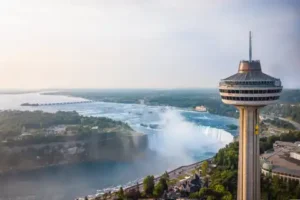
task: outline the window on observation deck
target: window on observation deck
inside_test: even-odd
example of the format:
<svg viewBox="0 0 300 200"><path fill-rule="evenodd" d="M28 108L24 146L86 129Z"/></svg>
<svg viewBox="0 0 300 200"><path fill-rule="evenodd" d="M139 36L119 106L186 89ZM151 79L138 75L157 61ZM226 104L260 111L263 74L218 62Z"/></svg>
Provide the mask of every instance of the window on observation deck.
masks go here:
<svg viewBox="0 0 300 200"><path fill-rule="evenodd" d="M279 98L279 96L275 96L263 97L235 97L227 96L223 96L220 98L227 100L242 101L263 101L274 100L278 100Z"/></svg>
<svg viewBox="0 0 300 200"><path fill-rule="evenodd" d="M274 93L279 93L283 90L282 89L278 89L266 90L228 90L220 89L219 91L222 93L228 93L232 94L230 93L237 94L259 94Z"/></svg>

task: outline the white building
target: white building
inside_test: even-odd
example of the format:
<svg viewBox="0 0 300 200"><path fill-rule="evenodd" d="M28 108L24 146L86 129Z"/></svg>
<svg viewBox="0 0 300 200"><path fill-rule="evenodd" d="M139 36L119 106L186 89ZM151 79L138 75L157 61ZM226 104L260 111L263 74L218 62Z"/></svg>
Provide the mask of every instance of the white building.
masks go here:
<svg viewBox="0 0 300 200"><path fill-rule="evenodd" d="M290 157L296 159L296 160L300 160L300 152L298 151L293 151L295 152L290 152Z"/></svg>
<svg viewBox="0 0 300 200"><path fill-rule="evenodd" d="M274 150L274 152L266 153L261 156L261 172L265 175L277 176L290 180L296 180L300 182L300 169L299 165L300 157L300 151L299 142L287 142L277 141L273 144Z"/></svg>

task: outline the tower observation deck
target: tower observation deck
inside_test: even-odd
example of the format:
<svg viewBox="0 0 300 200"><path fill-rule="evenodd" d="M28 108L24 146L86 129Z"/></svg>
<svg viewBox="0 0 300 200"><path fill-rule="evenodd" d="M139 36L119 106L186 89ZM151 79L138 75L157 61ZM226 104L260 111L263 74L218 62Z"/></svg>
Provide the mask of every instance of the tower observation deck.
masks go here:
<svg viewBox="0 0 300 200"><path fill-rule="evenodd" d="M260 199L260 173L259 150L258 120L259 112L259 108L274 103L279 99L282 89L281 81L262 72L261 65L259 60L252 60L252 37L250 31L249 38L249 61L241 61L237 73L227 78L221 80L219 84L219 90L223 103L233 105L237 107L240 113L239 126L240 126L239 139L238 187L238 200L255 200Z"/></svg>

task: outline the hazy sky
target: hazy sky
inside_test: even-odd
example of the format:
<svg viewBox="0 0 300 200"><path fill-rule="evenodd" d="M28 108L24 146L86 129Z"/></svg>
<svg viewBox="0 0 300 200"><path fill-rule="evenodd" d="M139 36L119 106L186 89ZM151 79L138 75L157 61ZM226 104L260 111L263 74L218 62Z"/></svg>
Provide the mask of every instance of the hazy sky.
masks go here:
<svg viewBox="0 0 300 200"><path fill-rule="evenodd" d="M273 76L281 78L285 87L300 87L300 2L296 0L257 0L253 1L229 0L90 0L2 0L0 4L0 88L19 88L23 89L42 88L154 88L217 87L219 80L237 72L239 61L243 59L248 59L248 31L253 30L253 59L261 59L263 71Z"/></svg>

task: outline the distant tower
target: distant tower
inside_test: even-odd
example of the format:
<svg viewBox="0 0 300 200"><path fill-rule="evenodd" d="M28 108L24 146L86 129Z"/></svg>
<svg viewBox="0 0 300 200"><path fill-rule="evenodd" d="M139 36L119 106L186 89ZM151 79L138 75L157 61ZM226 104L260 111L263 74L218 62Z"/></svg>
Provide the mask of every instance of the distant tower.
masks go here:
<svg viewBox="0 0 300 200"><path fill-rule="evenodd" d="M238 73L220 81L219 88L220 93L223 103L236 106L240 113L239 126L240 126L239 139L239 152L238 175L238 183L237 200L260 200L260 174L259 149L259 137L258 133L259 113L258 109L275 102L279 99L282 89L281 81L268 75L263 73L261 69L261 65L259 60L252 60L252 37L250 31L249 40L249 61L241 61L239 65Z"/></svg>

